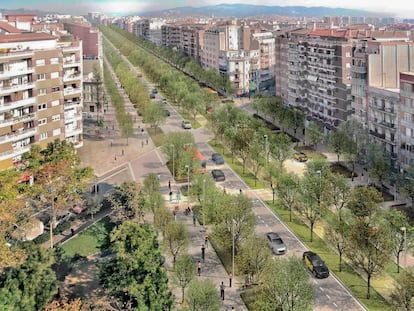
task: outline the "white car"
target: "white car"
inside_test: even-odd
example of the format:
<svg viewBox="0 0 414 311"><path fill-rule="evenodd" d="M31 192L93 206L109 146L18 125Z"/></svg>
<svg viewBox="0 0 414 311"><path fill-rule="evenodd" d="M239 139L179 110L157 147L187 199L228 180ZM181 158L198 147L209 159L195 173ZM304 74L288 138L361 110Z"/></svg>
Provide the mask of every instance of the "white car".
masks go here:
<svg viewBox="0 0 414 311"><path fill-rule="evenodd" d="M192 129L192 127L191 123L187 120L183 120L182 123L182 128L185 129Z"/></svg>

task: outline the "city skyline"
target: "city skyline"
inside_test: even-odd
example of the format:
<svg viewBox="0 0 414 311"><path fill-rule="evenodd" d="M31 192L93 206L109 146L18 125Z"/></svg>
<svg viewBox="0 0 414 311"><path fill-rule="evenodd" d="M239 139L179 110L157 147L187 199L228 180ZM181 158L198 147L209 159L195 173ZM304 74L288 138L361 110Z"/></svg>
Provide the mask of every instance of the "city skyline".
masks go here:
<svg viewBox="0 0 414 311"><path fill-rule="evenodd" d="M196 6L193 1L185 0L159 0L155 2L152 0L123 0L119 1L107 0L89 0L85 1L61 0L46 0L33 2L32 0L16 0L1 5L0 9L15 9L24 8L28 10L56 11L60 13L77 14L85 14L89 12L101 12L107 14L123 14L153 11L168 9L186 6L200 7L201 6L223 4L235 4L240 3L258 5L281 6L308 6L306 7L321 6L335 8L360 9L407 18L414 18L414 7L411 9L407 8L407 3L402 0L396 0L387 4L372 0L360 1L354 0L350 0L343 4L338 4L330 0L281 0L277 1L271 0L200 0Z"/></svg>

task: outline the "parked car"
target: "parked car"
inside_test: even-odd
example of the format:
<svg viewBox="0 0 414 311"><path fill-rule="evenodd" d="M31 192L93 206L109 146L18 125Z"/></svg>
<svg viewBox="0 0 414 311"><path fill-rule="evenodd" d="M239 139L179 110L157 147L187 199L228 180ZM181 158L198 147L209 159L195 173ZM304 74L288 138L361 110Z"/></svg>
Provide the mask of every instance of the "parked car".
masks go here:
<svg viewBox="0 0 414 311"><path fill-rule="evenodd" d="M225 181L225 176L223 171L219 169L213 169L211 173L214 180L217 182L221 181Z"/></svg>
<svg viewBox="0 0 414 311"><path fill-rule="evenodd" d="M213 153L212 156L212 161L217 165L225 164L224 163L224 159L221 154L217 153Z"/></svg>
<svg viewBox="0 0 414 311"><path fill-rule="evenodd" d="M158 92L159 91L155 88L152 89L152 94L157 94Z"/></svg>
<svg viewBox="0 0 414 311"><path fill-rule="evenodd" d="M143 77L143 74L142 73L138 73L135 75L139 78Z"/></svg>
<svg viewBox="0 0 414 311"><path fill-rule="evenodd" d="M167 104L168 103L166 99L164 98L163 97L162 102L163 104Z"/></svg>
<svg viewBox="0 0 414 311"><path fill-rule="evenodd" d="M156 97L157 96L153 93L151 93L150 96L151 99L155 99Z"/></svg>
<svg viewBox="0 0 414 311"><path fill-rule="evenodd" d="M191 123L187 120L183 120L182 123L182 128L185 129L192 129L192 127Z"/></svg>
<svg viewBox="0 0 414 311"><path fill-rule="evenodd" d="M169 110L165 109L166 116L169 117L171 115Z"/></svg>
<svg viewBox="0 0 414 311"><path fill-rule="evenodd" d="M327 278L329 275L329 270L324 261L315 253L311 251L307 251L303 253L303 260L305 264L315 277L320 278Z"/></svg>
<svg viewBox="0 0 414 311"><path fill-rule="evenodd" d="M294 159L300 162L306 162L308 159L307 155L305 153L301 152L296 152L294 155Z"/></svg>
<svg viewBox="0 0 414 311"><path fill-rule="evenodd" d="M286 253L286 246L284 242L278 233L272 232L270 232L266 234L267 242L269 247L272 251L273 253L277 255L281 255Z"/></svg>

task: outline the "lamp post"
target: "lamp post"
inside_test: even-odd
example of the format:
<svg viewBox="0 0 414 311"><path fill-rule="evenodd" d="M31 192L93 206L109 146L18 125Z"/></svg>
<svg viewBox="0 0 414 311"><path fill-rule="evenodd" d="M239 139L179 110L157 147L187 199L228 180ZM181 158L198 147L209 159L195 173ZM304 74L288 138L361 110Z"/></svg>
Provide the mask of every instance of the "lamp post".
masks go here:
<svg viewBox="0 0 414 311"><path fill-rule="evenodd" d="M270 184L272 191L272 204L274 204L275 198L275 189L273 185L273 182L271 182L271 186Z"/></svg>
<svg viewBox="0 0 414 311"><path fill-rule="evenodd" d="M175 148L173 144L170 144L170 148L171 146L173 151L172 155L173 165L172 170L173 170L172 174L173 176L173 180L175 180Z"/></svg>
<svg viewBox="0 0 414 311"><path fill-rule="evenodd" d="M205 189L206 179L203 179L203 202L202 206L203 216L203 225L206 232L205 214Z"/></svg>
<svg viewBox="0 0 414 311"><path fill-rule="evenodd" d="M187 168L187 196L189 195L190 183L190 165L185 165L185 168Z"/></svg>
<svg viewBox="0 0 414 311"><path fill-rule="evenodd" d="M263 137L265 141L265 145L266 161L268 165L269 163L269 150L268 135L266 134L264 135L263 136Z"/></svg>
<svg viewBox="0 0 414 311"><path fill-rule="evenodd" d="M234 224L235 222L233 218L232 221L232 275L234 279L234 270L235 264L234 266L235 254L235 239L234 228Z"/></svg>
<svg viewBox="0 0 414 311"><path fill-rule="evenodd" d="M406 263L407 247L407 241L406 237L407 229L406 227L401 227L400 230L402 230L404 234L404 268L406 267Z"/></svg>

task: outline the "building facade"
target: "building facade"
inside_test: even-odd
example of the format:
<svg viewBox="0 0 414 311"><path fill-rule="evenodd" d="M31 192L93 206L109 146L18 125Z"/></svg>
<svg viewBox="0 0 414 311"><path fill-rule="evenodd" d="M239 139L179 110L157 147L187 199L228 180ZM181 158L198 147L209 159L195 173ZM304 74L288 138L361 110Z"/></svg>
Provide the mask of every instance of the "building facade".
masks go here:
<svg viewBox="0 0 414 311"><path fill-rule="evenodd" d="M10 35L0 35L0 169L7 169L19 163L21 156L35 144L45 147L48 143L57 139L64 140L74 143L76 147L82 146L82 48L81 41L61 42L55 37L44 33L23 33Z"/></svg>

